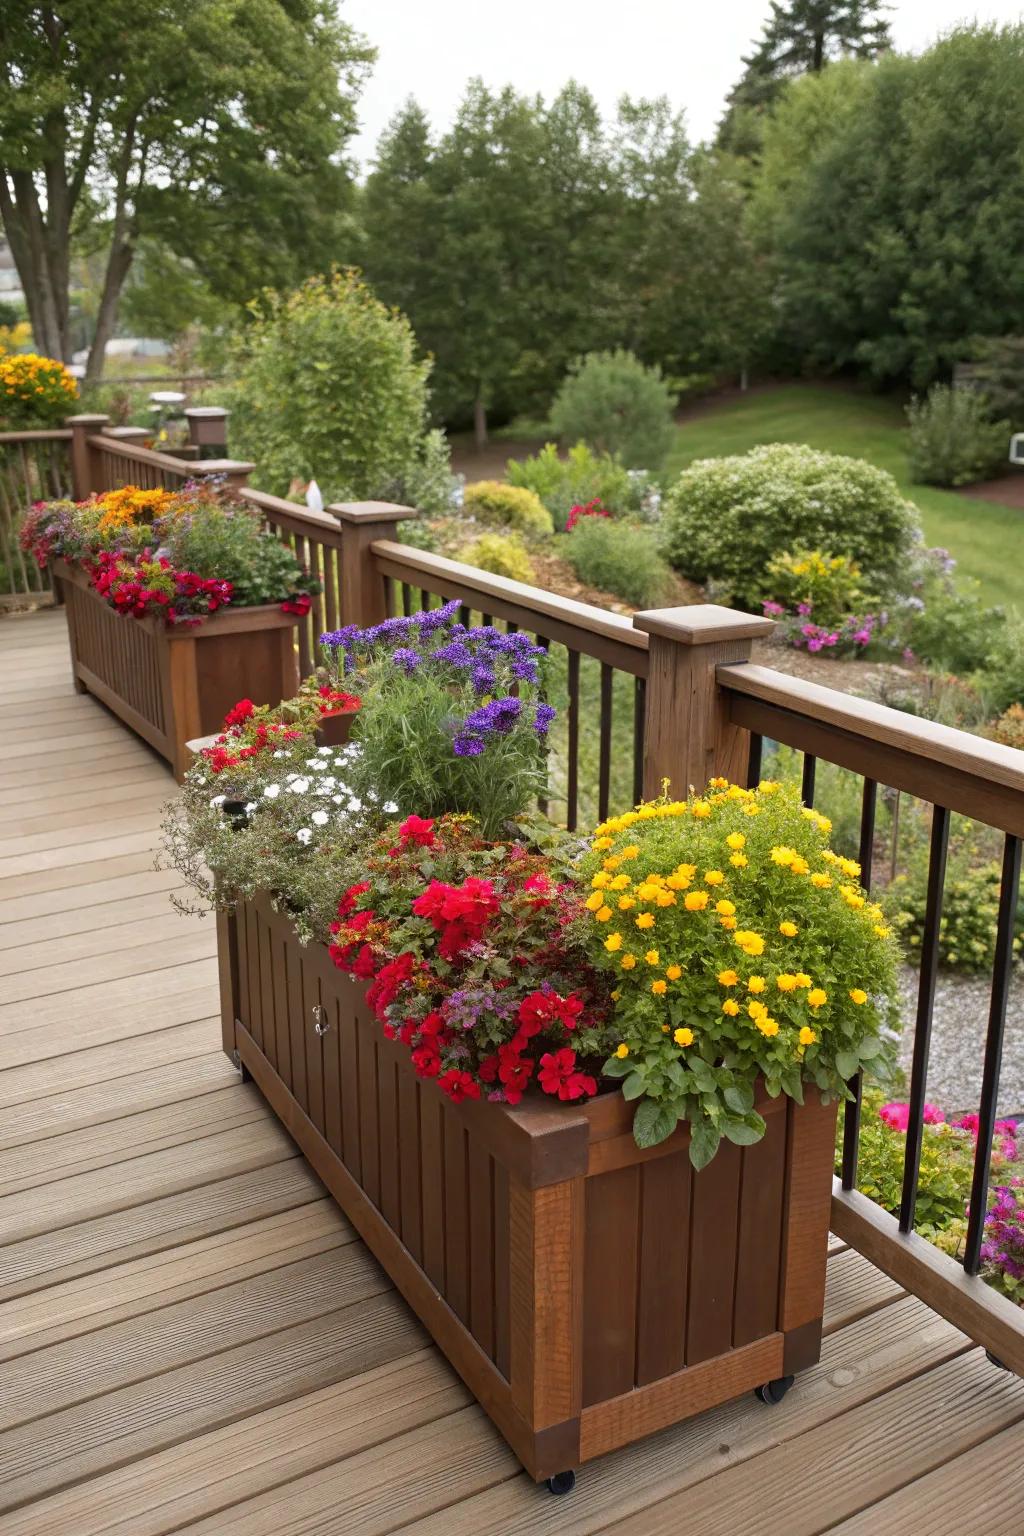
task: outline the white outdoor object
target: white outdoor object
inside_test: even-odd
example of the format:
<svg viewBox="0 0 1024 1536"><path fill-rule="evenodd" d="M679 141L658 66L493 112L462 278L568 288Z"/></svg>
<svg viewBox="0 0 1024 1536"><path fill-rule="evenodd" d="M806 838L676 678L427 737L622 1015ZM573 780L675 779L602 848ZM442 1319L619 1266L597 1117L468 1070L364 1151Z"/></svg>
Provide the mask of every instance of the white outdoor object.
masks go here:
<svg viewBox="0 0 1024 1536"><path fill-rule="evenodd" d="M308 485L305 492L305 501L308 508L318 512L323 512L323 498L319 486L315 480L311 480Z"/></svg>
<svg viewBox="0 0 1024 1536"><path fill-rule="evenodd" d="M1011 436L1009 455L1009 460L1012 464L1019 465L1024 465L1024 433L1016 433Z"/></svg>
<svg viewBox="0 0 1024 1536"><path fill-rule="evenodd" d="M150 401L159 406L170 405L182 405L187 397L184 393L175 391L153 391L149 397Z"/></svg>

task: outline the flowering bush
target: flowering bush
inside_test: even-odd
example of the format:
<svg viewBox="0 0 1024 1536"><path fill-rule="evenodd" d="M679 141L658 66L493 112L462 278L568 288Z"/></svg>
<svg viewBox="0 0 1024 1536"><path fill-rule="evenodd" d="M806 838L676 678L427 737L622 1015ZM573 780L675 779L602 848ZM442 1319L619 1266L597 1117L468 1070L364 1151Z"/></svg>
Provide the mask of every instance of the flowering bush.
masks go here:
<svg viewBox="0 0 1024 1536"><path fill-rule="evenodd" d="M971 1189L973 1150L968 1133L947 1123L942 1111L931 1105L926 1107L914 1229L930 1239L965 1217ZM902 1103L884 1103L878 1091L867 1091L864 1097L858 1155L857 1189L890 1213L898 1213L901 1202L909 1107ZM837 1145L837 1172L840 1164L840 1149Z"/></svg>
<svg viewBox="0 0 1024 1536"><path fill-rule="evenodd" d="M408 1047L417 1075L434 1079L453 1101L484 1098L515 1105L533 1083L544 1093L569 1101L594 1095L601 1061L612 1043L606 1019L607 995L581 946L580 899L557 855L523 839L494 843L482 839L478 825L466 817L423 818L414 814L379 837L361 860L362 877L341 896L330 952L336 966L368 982L367 999L386 1035Z"/></svg>
<svg viewBox="0 0 1024 1536"><path fill-rule="evenodd" d="M595 453L581 440L562 456L554 443L547 443L540 452L523 460L510 460L506 466L507 483L534 491L552 516L555 528L560 531L567 530L573 506L598 500L613 516L636 515L650 521L657 517L660 505L660 493L652 476L645 470L627 470L617 455Z"/></svg>
<svg viewBox="0 0 1024 1536"><path fill-rule="evenodd" d="M311 739L324 715L336 713L355 713L362 703L357 696L322 683L315 676L306 679L296 698L273 707L255 705L249 698L238 701L224 718L224 728L211 745L201 749L200 755L210 772L216 775L275 749L298 737Z"/></svg>
<svg viewBox="0 0 1024 1536"><path fill-rule="evenodd" d="M774 558L768 566L767 579L771 596L762 603L765 615L776 619L785 638L795 648L834 654L848 654L863 650L871 641L882 620L873 612L866 611L869 604L860 586L861 572L857 562L845 556L830 556L817 549L794 554L784 553Z"/></svg>
<svg viewBox="0 0 1024 1536"><path fill-rule="evenodd" d="M858 886L859 866L829 850L827 819L801 807L797 791L766 781L754 792L715 779L704 796L645 804L600 826L582 869L591 886L587 944L592 961L616 976L614 1025L622 1042L603 1070L622 1079L625 1098L638 1100L634 1136L644 1147L665 1139L684 1118L691 1122L690 1160L700 1168L715 1154L722 1136L742 1145L762 1137L765 1123L753 1108L758 1077L771 1097L783 1092L801 1102L803 1081L813 1082L825 1096L843 1096L845 1080L882 1053L881 1031L896 1009L895 945L880 912Z"/></svg>
<svg viewBox="0 0 1024 1536"><path fill-rule="evenodd" d="M1016 1175L1009 1182L994 1189L984 1228L982 1250L985 1277L991 1284L1020 1305L1024 1305L1024 1176Z"/></svg>
<svg viewBox="0 0 1024 1536"><path fill-rule="evenodd" d="M61 361L31 353L0 354L0 423L6 429L41 427L61 422L74 406L77 396L77 383Z"/></svg>
<svg viewBox="0 0 1024 1536"><path fill-rule="evenodd" d="M350 627L321 636L339 688L354 677L363 705L352 734L362 747L357 782L399 805L402 811L432 816L455 811L478 818L485 836L494 835L511 818L522 812L543 786L544 742L555 711L543 701L541 667L547 653L525 633L505 634L492 627L468 628L455 620L460 606L454 601L445 607L389 620L365 630Z"/></svg>
<svg viewBox="0 0 1024 1536"><path fill-rule="evenodd" d="M611 517L611 513L603 506L599 498L596 497L584 504L575 503L571 508L566 524L566 532L572 532L582 518L600 518L607 519Z"/></svg>
<svg viewBox="0 0 1024 1536"><path fill-rule="evenodd" d="M188 483L178 492L126 486L76 504L69 501L36 504L23 522L19 536L21 545L42 567L59 557L87 572L94 588L120 612L137 618L156 613L168 623L195 622L229 603L244 607L280 602L285 612L308 613L311 593L320 589L281 541L263 528L258 512L211 482Z"/></svg>

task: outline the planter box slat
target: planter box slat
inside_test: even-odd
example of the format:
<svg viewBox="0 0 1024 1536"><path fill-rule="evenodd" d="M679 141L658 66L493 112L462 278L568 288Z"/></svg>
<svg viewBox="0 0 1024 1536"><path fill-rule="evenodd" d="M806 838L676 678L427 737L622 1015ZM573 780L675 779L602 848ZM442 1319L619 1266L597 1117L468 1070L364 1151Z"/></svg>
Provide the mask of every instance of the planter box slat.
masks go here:
<svg viewBox="0 0 1024 1536"><path fill-rule="evenodd" d="M362 984L335 970L324 948L300 946L289 921L260 896L218 925L221 942L238 950L219 967L240 1060L357 1229L534 1478L552 1475L817 1360L821 1340L835 1108L757 1097L768 1126L762 1143L742 1149L725 1142L705 1171L692 1172L685 1126L659 1148L637 1150L630 1132L632 1109L617 1093L580 1106L530 1100L515 1108L471 1101L455 1106L432 1082L416 1079L406 1048L387 1040L365 1004Z"/></svg>

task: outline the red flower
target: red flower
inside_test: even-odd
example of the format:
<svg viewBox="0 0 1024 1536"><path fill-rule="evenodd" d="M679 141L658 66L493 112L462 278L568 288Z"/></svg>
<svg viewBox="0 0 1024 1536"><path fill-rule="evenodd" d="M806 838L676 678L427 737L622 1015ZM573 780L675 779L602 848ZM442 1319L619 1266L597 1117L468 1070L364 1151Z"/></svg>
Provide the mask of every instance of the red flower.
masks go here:
<svg viewBox="0 0 1024 1536"><path fill-rule="evenodd" d="M466 1099L480 1099L480 1087L467 1072L456 1069L450 1069L438 1078L439 1085L454 1103L459 1103Z"/></svg>
<svg viewBox="0 0 1024 1536"><path fill-rule="evenodd" d="M550 883L546 875L540 873L529 877L523 882L523 890L533 896L533 906L538 909L550 905L551 895Z"/></svg>
<svg viewBox="0 0 1024 1536"><path fill-rule="evenodd" d="M413 1051L411 1058L418 1076L430 1078L437 1077L440 1071L441 1059L435 1045L431 1042L422 1045Z"/></svg>
<svg viewBox="0 0 1024 1536"><path fill-rule="evenodd" d="M250 699L246 698L239 701L224 717L224 728L229 729L236 726L240 726L251 717L256 707Z"/></svg>
<svg viewBox="0 0 1024 1536"><path fill-rule="evenodd" d="M294 594L281 603L281 612L303 616L308 614L312 606L312 598L306 594Z"/></svg>
<svg viewBox="0 0 1024 1536"><path fill-rule="evenodd" d="M409 982L416 967L415 956L410 952L403 952L395 960L388 962L378 971L372 984L367 990L366 1000L378 1019L382 1021L386 1015L387 1008L395 1001L403 987Z"/></svg>
<svg viewBox="0 0 1024 1536"><path fill-rule="evenodd" d="M544 1092L558 1097L562 1100L572 1100L596 1093L597 1085L594 1078L577 1070L575 1052L570 1048L566 1047L552 1053L545 1053L541 1058L538 1080Z"/></svg>
<svg viewBox="0 0 1024 1536"><path fill-rule="evenodd" d="M326 684L318 688L321 713L325 714L339 712L356 712L361 706L361 698L344 691L338 691Z"/></svg>
<svg viewBox="0 0 1024 1536"><path fill-rule="evenodd" d="M370 889L370 882L363 881L350 886L343 894L338 905L338 916L345 919L354 911L360 896Z"/></svg>
<svg viewBox="0 0 1024 1536"><path fill-rule="evenodd" d="M433 879L426 891L412 903L412 910L415 915L427 917L436 929L441 930L447 924L461 920L471 927L482 929L490 918L498 912L499 904L491 881L470 876L458 888Z"/></svg>
<svg viewBox="0 0 1024 1536"><path fill-rule="evenodd" d="M411 844L423 847L434 846L434 820L421 818L411 814L399 828L399 838L403 847L407 847Z"/></svg>
<svg viewBox="0 0 1024 1536"><path fill-rule="evenodd" d="M527 1038L532 1037L551 1024L558 1023L568 1030L573 1029L583 1008L583 1001L574 993L563 999L557 992L534 991L521 1001L518 1012L521 1033Z"/></svg>
<svg viewBox="0 0 1024 1536"><path fill-rule="evenodd" d="M369 944L362 944L355 962L351 968L352 973L356 978L369 980L374 975L377 961L375 953Z"/></svg>

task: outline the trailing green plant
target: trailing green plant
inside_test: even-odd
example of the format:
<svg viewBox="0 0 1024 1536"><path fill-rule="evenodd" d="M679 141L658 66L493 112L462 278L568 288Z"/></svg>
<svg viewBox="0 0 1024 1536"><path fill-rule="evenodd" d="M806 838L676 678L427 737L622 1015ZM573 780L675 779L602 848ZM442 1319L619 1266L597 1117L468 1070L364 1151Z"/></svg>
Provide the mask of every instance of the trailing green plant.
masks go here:
<svg viewBox="0 0 1024 1536"><path fill-rule="evenodd" d="M550 414L553 429L566 444L583 440L599 453L618 454L627 468L659 469L672 445L674 398L659 369L646 367L632 352L620 350L590 353L574 362L553 402Z"/></svg>
<svg viewBox="0 0 1024 1536"><path fill-rule="evenodd" d="M459 551L459 558L465 563L500 576L524 583L534 583L535 573L528 551L517 534L486 533Z"/></svg>
<svg viewBox="0 0 1024 1536"><path fill-rule="evenodd" d="M483 524L504 529L514 529L529 537L540 538L550 537L554 530L552 518L538 496L531 490L494 481L478 481L467 486L463 498L463 511Z"/></svg>
<svg viewBox="0 0 1024 1536"><path fill-rule="evenodd" d="M586 584L619 597L638 608L657 606L667 599L673 588L672 573L660 554L656 543L650 532L641 527L597 517L584 517L579 520L572 532L559 541L558 552L570 563L578 578Z"/></svg>
<svg viewBox="0 0 1024 1536"><path fill-rule="evenodd" d="M627 470L617 455L596 453L584 442L578 442L562 456L554 443L548 443L537 453L522 461L510 460L505 468L509 484L527 488L537 495L551 514L557 531L565 531L572 507L598 500L612 516L635 515L651 520L656 516L660 503L660 494L652 476L643 470Z"/></svg>
<svg viewBox="0 0 1024 1536"><path fill-rule="evenodd" d="M883 596L904 582L908 554L921 533L918 510L905 500L892 476L865 461L821 452L800 445L778 444L754 449L743 455L697 461L681 474L667 495L663 519L666 554L674 566L690 579L712 584L718 596L755 610L771 593L770 564L783 549L818 548L856 561L873 589Z"/></svg>
<svg viewBox="0 0 1024 1536"><path fill-rule="evenodd" d="M925 398L915 397L907 408L909 435L908 455L911 479L919 483L952 487L988 478L1006 461L1012 427L1007 420L991 421L988 404L982 395L970 387L934 384Z"/></svg>

